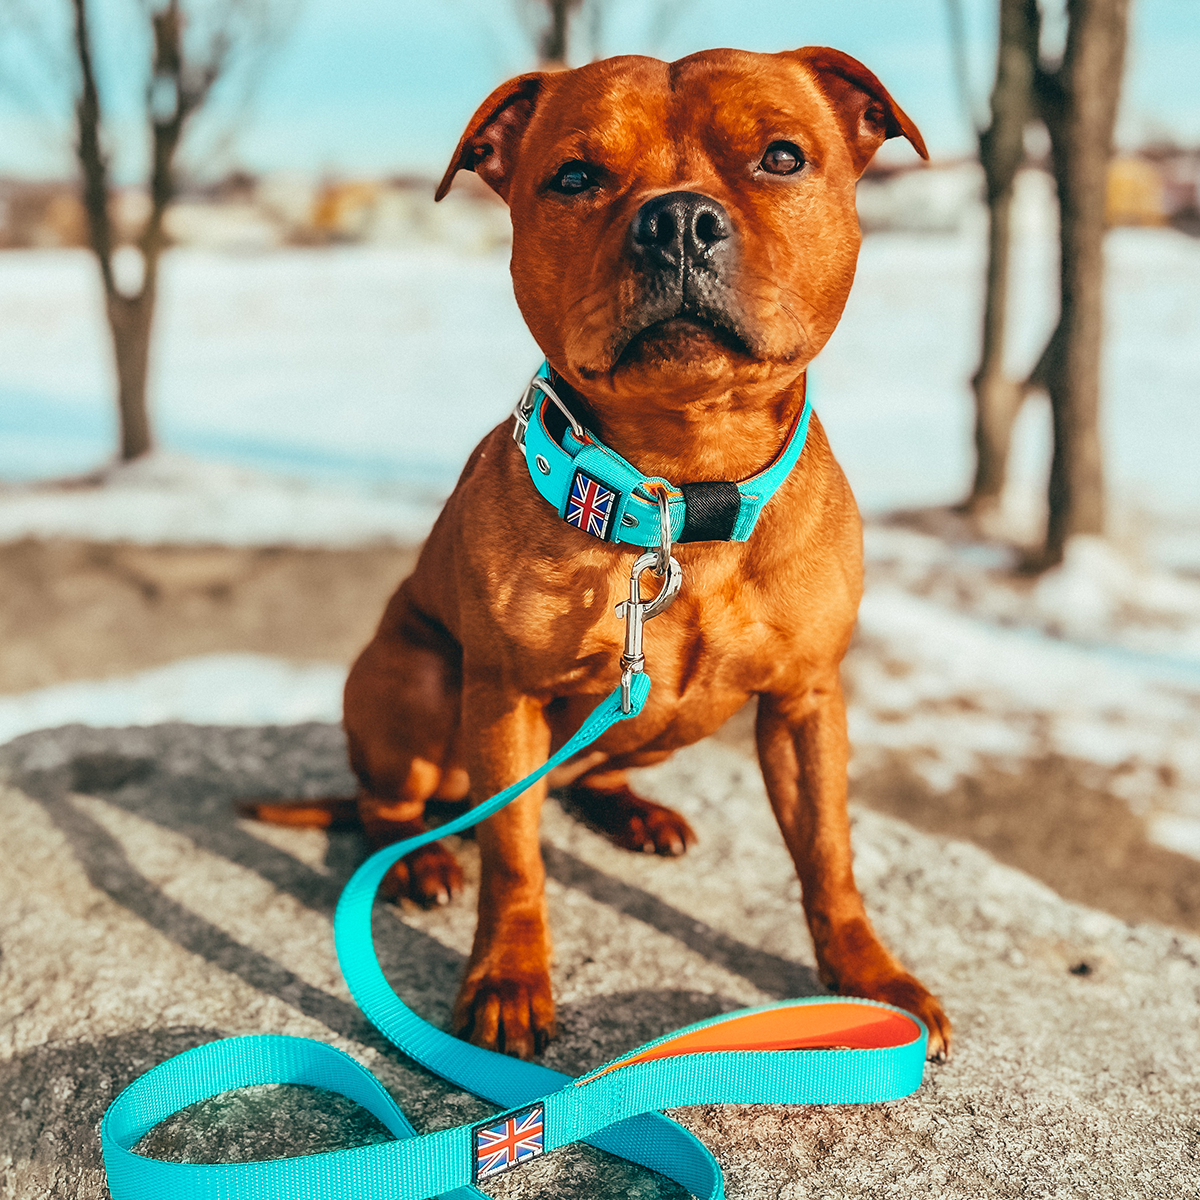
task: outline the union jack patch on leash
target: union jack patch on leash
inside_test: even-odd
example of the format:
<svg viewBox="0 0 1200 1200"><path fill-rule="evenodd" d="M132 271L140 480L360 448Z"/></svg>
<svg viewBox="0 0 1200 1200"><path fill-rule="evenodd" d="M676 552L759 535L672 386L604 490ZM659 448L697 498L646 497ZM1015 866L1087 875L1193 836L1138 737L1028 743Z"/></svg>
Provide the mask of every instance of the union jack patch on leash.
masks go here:
<svg viewBox="0 0 1200 1200"><path fill-rule="evenodd" d="M587 533L606 540L617 504L617 493L586 474L582 469L576 469L564 516L567 522Z"/></svg>
<svg viewBox="0 0 1200 1200"><path fill-rule="evenodd" d="M539 1103L492 1123L480 1126L475 1129L475 1145L476 1155L475 1182L494 1176L544 1153L544 1105Z"/></svg>

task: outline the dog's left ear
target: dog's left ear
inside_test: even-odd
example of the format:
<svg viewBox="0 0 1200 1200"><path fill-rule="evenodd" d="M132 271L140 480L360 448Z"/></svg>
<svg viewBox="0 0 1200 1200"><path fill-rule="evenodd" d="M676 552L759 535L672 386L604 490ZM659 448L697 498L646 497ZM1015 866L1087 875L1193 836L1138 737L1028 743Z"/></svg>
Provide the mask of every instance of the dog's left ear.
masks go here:
<svg viewBox="0 0 1200 1200"><path fill-rule="evenodd" d="M535 72L519 76L498 87L482 104L469 122L435 194L435 200L441 200L448 191L458 169L474 170L490 187L506 200L519 147L532 116L545 79L545 72Z"/></svg>
<svg viewBox="0 0 1200 1200"><path fill-rule="evenodd" d="M923 159L928 159L928 153L921 134L913 122L896 103L875 75L861 63L842 52L826 47L806 47L788 54L810 71L818 85L830 101L845 131L856 173L860 175L884 141L897 136L904 136Z"/></svg>

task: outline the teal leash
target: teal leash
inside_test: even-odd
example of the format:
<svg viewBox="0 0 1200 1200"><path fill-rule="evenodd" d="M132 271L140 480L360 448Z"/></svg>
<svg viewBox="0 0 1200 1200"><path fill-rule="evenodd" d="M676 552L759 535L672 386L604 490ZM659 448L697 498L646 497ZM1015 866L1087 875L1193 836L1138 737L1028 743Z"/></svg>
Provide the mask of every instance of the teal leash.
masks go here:
<svg viewBox="0 0 1200 1200"><path fill-rule="evenodd" d="M112 1200L430 1200L487 1200L475 1183L563 1146L581 1140L671 1178L699 1200L723 1200L721 1168L705 1146L660 1110L695 1104L842 1104L886 1101L912 1094L922 1081L928 1032L918 1018L887 1005L853 998L789 1000L711 1018L663 1037L579 1078L467 1044L431 1026L403 1003L386 980L373 948L371 916L377 888L393 864L422 846L486 820L621 721L641 713L650 689L642 647L642 626L674 601L682 575L671 551L674 528L681 519L666 488L659 488L638 520L644 526L657 508L657 549L640 556L632 566L629 597L617 607L626 624L621 684L597 706L574 735L536 771L445 825L377 851L358 868L338 900L333 929L339 964L354 999L373 1024L408 1057L449 1081L507 1110L483 1121L420 1136L380 1083L349 1055L320 1041L281 1035L233 1037L198 1047L153 1067L122 1091L106 1111L99 1134ZM154 1126L188 1106L230 1090L263 1084L302 1084L342 1094L376 1116L396 1140L347 1150L255 1162L208 1164L164 1161L143 1156L132 1149ZM651 567L664 580L657 596L642 601L639 577Z"/></svg>
<svg viewBox="0 0 1200 1200"><path fill-rule="evenodd" d="M378 1029L412 1059L452 1082L513 1112L480 1122L420 1136L380 1083L350 1056L320 1041L281 1035L234 1037L195 1048L167 1060L132 1082L108 1108L100 1128L109 1189L114 1200L307 1200L325 1196L348 1200L479 1200L480 1132L537 1114L541 1145L508 1166L581 1140L663 1174L702 1200L723 1200L722 1172L710 1152L680 1125L660 1115L660 1109L695 1104L842 1104L887 1101L913 1093L922 1080L927 1034L920 1020L888 1005L850 998L793 1000L712 1018L658 1040L580 1079L464 1043L433 1027L410 1010L390 988L376 958L371 935L371 912L377 887L393 862L423 845L487 818L620 721L640 714L651 686L647 675L634 672L629 711L623 711L620 689L607 696L572 738L537 771L446 825L378 851L361 866L341 893L333 929L340 966L356 1001ZM202 1164L163 1161L136 1154L133 1148L154 1126L185 1107L233 1089L268 1084L304 1084L342 1094L375 1115L397 1140L341 1151L248 1163ZM686 1038L720 1033L746 1020L853 1006L900 1027L894 1044L825 1049L717 1049L641 1059Z"/></svg>
<svg viewBox="0 0 1200 1200"><path fill-rule="evenodd" d="M147 1200L151 1197L245 1199L323 1195L396 1200L419 1200L446 1193L454 1200L484 1196L472 1184L470 1156L462 1147L471 1125L419 1138L404 1114L373 1076L346 1054L324 1043L289 1036L267 1035L224 1039L175 1056L144 1074L121 1093L105 1113L100 1141L113 1200ZM633 681L631 709L623 713L619 690L609 695L568 742L537 771L449 823L378 851L360 866L342 893L335 913L334 936L340 965L353 996L370 1020L411 1059L479 1096L508 1108L575 1084L571 1076L466 1044L429 1025L399 1000L384 977L374 951L370 922L375 892L388 869L403 856L432 841L463 830L493 814L621 720L638 715L649 691L649 677L639 673ZM132 1148L153 1126L187 1106L229 1090L264 1083L305 1084L340 1093L366 1108L397 1138L396 1142L332 1153L246 1164L194 1164L165 1162L135 1154ZM667 1175L696 1195L717 1198L724 1194L719 1169L706 1147L675 1123L654 1113L609 1129L598 1127L588 1141Z"/></svg>

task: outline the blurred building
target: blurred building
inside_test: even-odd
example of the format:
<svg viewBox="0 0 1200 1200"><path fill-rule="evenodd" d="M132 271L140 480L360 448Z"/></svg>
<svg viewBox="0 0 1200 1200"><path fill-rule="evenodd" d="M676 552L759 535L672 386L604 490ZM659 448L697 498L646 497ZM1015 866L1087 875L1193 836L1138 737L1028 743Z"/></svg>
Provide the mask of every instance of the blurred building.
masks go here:
<svg viewBox="0 0 1200 1200"><path fill-rule="evenodd" d="M1155 147L1151 146L1135 156L1124 156L1114 159L1109 171L1106 205L1109 225L1173 226L1200 237L1200 150L1185 151L1174 147Z"/></svg>
<svg viewBox="0 0 1200 1200"><path fill-rule="evenodd" d="M858 207L864 232L894 230L937 233L960 231L981 209L984 197L984 177L979 163L973 159L907 167L881 167L867 170L858 187ZM1136 154L1116 156L1110 166L1105 196L1109 226L1171 226L1200 237L1200 151L1168 147L1149 147ZM1025 189L1052 201L1052 188Z"/></svg>
<svg viewBox="0 0 1200 1200"><path fill-rule="evenodd" d="M910 167L872 166L858 184L857 201L860 224L864 232L895 231L930 233L950 233L960 231L982 207L984 193L983 172L977 161L971 159Z"/></svg>
<svg viewBox="0 0 1200 1200"><path fill-rule="evenodd" d="M472 172L459 173L453 190L440 204L433 201L435 182L426 178L328 179L296 173L278 173L258 177L239 172L209 186L188 188L168 209L165 230L175 244L236 251L260 251L280 247L356 243L392 246L453 245L467 252L486 253L509 244L511 233L506 207ZM957 232L982 219L984 176L975 159L907 167L872 167L858 186L858 205L863 231ZM1151 146L1137 154L1120 156L1111 163L1106 198L1110 225L1171 226L1200 237L1200 151ZM0 249L86 246L86 218L74 183L0 179ZM143 222L150 205L145 191L125 188L114 195L114 218L120 239L131 240ZM1050 193L1042 186L1033 190L1050 202Z"/></svg>
<svg viewBox="0 0 1200 1200"><path fill-rule="evenodd" d="M165 232L173 243L223 250L264 250L276 247L357 243L404 246L432 243L453 244L469 252L487 252L505 245L512 239L506 206L472 174L461 173L452 192L440 203L434 203L435 180L405 177L380 180L326 180L289 172L256 177L238 173L210 186L186 189L167 211ZM32 182L0 178L0 249L74 247L87 245L86 219L76 183L68 182ZM120 240L132 240L147 215L150 200L142 189L124 189L114 195L113 213Z"/></svg>
<svg viewBox="0 0 1200 1200"><path fill-rule="evenodd" d="M0 179L0 249L19 248L44 248L86 245L86 218L76 185L71 184L35 182Z"/></svg>

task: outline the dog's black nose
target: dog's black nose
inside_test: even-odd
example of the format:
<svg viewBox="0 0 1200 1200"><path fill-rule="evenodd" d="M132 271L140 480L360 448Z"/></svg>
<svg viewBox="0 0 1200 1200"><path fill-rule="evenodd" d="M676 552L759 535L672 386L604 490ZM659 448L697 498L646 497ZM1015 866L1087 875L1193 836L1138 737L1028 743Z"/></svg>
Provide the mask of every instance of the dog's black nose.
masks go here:
<svg viewBox="0 0 1200 1200"><path fill-rule="evenodd" d="M717 245L731 237L733 230L729 215L717 201L698 193L678 191L656 197L646 202L635 215L632 226L632 238L636 252L654 266L679 268L686 262L707 259Z"/></svg>

